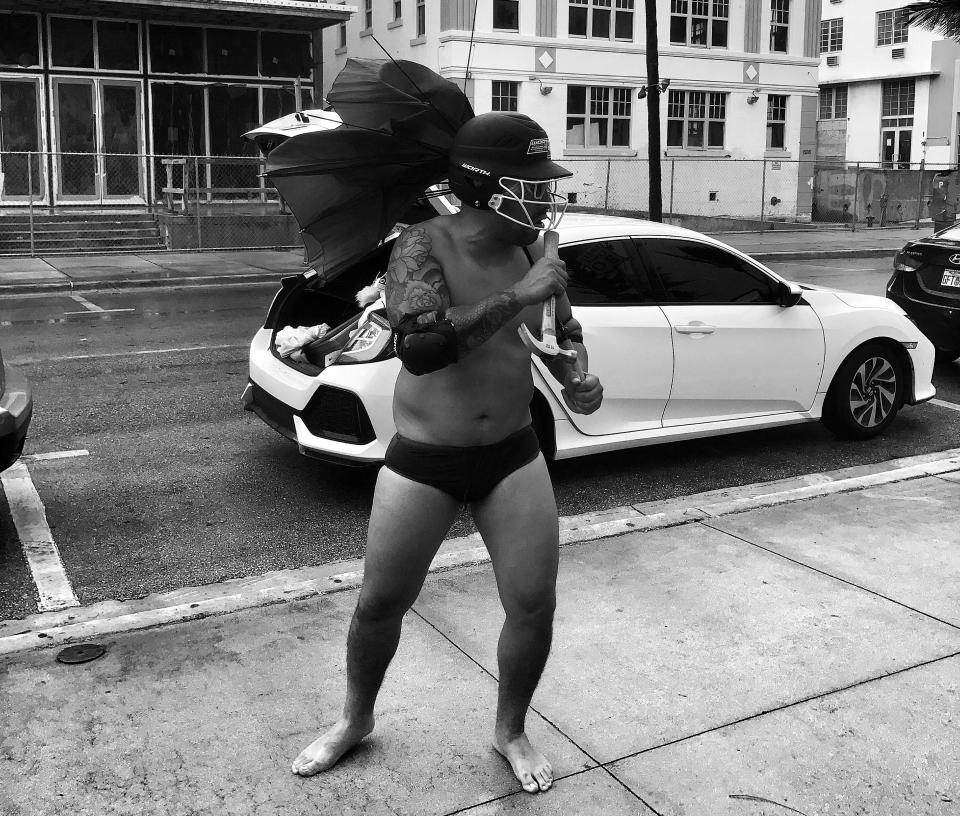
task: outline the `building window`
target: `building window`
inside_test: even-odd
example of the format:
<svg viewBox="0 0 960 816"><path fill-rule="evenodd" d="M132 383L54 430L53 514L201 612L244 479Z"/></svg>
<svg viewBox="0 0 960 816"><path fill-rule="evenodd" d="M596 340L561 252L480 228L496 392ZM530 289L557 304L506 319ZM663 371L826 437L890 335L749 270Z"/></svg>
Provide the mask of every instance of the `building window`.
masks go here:
<svg viewBox="0 0 960 816"><path fill-rule="evenodd" d="M671 0L670 43L727 48L729 17L729 0Z"/></svg>
<svg viewBox="0 0 960 816"><path fill-rule="evenodd" d="M494 0L493 5L493 30L515 31L519 31L519 0Z"/></svg>
<svg viewBox="0 0 960 816"><path fill-rule="evenodd" d="M788 49L789 12L790 0L771 0L771 19L770 42L770 51L786 53Z"/></svg>
<svg viewBox="0 0 960 816"><path fill-rule="evenodd" d="M912 144L912 133L915 99L915 80L890 80L882 83L881 156L883 166L909 169Z"/></svg>
<svg viewBox="0 0 960 816"><path fill-rule="evenodd" d="M568 32L570 36L632 41L634 26L634 0L570 0L568 16Z"/></svg>
<svg viewBox="0 0 960 816"><path fill-rule="evenodd" d="M847 119L848 85L835 85L833 86L824 86L820 87L819 106L819 119L823 120L830 119Z"/></svg>
<svg viewBox="0 0 960 816"><path fill-rule="evenodd" d="M512 81L493 81L492 86L492 111L501 111L514 112L518 111L518 82Z"/></svg>
<svg viewBox="0 0 960 816"><path fill-rule="evenodd" d="M877 46L896 44L908 41L909 20L909 13L906 8L878 12L876 21L877 41Z"/></svg>
<svg viewBox="0 0 960 816"><path fill-rule="evenodd" d="M843 18L835 18L821 21L821 26L820 30L821 38L821 44L820 49L822 53L833 52L842 50L843 42Z"/></svg>
<svg viewBox="0 0 960 816"><path fill-rule="evenodd" d="M373 25L373 17L372 12L373 4L373 0L365 0L364 5L364 30L372 29Z"/></svg>
<svg viewBox="0 0 960 816"><path fill-rule="evenodd" d="M681 91L669 90L667 112L668 117L667 132L667 146L682 148L723 148L725 140L725 122L726 94L719 92L691 91Z"/></svg>
<svg viewBox="0 0 960 816"><path fill-rule="evenodd" d="M416 7L416 36L421 37L425 36L425 0L417 0Z"/></svg>
<svg viewBox="0 0 960 816"><path fill-rule="evenodd" d="M394 0L393 5L394 21L399 21L402 17L402 0Z"/></svg>
<svg viewBox="0 0 960 816"><path fill-rule="evenodd" d="M347 29L346 22L341 22L338 27L339 33L339 48L345 48L347 44Z"/></svg>
<svg viewBox="0 0 960 816"><path fill-rule="evenodd" d="M766 144L767 150L784 150L786 146L785 139L785 133L787 102L787 96L770 94L768 98L767 109Z"/></svg>
<svg viewBox="0 0 960 816"><path fill-rule="evenodd" d="M39 17L35 14L0 12L0 64L25 68L40 65Z"/></svg>
<svg viewBox="0 0 960 816"><path fill-rule="evenodd" d="M567 126L566 141L568 147L629 147L632 97L632 89L619 87L567 86Z"/></svg>

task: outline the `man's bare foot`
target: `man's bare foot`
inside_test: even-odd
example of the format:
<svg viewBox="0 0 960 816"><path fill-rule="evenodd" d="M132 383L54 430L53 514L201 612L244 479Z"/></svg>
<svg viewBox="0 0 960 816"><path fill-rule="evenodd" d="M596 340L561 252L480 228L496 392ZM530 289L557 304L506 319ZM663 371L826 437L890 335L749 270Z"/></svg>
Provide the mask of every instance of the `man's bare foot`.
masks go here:
<svg viewBox="0 0 960 816"><path fill-rule="evenodd" d="M299 754L292 764L292 772L304 777L314 775L330 768L349 750L354 747L373 730L374 724L372 718L368 721L360 723L351 723L341 718L335 725L318 738Z"/></svg>
<svg viewBox="0 0 960 816"><path fill-rule="evenodd" d="M532 746L524 732L518 735L508 736L495 735L493 746L510 764L514 773L526 791L532 793L549 790L553 781L552 768L548 760Z"/></svg>

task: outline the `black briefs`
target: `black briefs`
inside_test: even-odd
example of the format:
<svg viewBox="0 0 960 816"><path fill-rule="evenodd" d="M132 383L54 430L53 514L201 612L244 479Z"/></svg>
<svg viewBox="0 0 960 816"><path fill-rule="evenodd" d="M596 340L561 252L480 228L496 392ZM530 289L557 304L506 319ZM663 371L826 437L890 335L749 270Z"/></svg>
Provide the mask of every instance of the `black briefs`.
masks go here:
<svg viewBox="0 0 960 816"><path fill-rule="evenodd" d="M493 444L465 447L436 445L410 440L396 434L388 446L385 456L385 465L396 473L414 481L438 488L460 502L469 503L485 498L494 488L510 474L533 461L539 455L539 440L532 426L528 426Z"/></svg>

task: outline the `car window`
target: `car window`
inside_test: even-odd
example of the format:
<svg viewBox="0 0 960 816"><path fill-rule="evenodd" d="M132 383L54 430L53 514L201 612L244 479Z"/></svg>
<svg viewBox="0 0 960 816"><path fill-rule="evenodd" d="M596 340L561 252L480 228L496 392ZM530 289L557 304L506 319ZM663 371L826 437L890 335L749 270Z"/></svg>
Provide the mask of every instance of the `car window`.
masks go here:
<svg viewBox="0 0 960 816"><path fill-rule="evenodd" d="M704 242L668 239L648 239L641 242L648 261L663 290L663 301L678 303L731 304L776 303L776 289L774 281L760 270L732 253Z"/></svg>
<svg viewBox="0 0 960 816"><path fill-rule="evenodd" d="M654 303L655 299L646 277L638 267L635 248L629 238L593 241L565 246L560 249L560 258L566 262L569 277L567 293L572 305L625 304Z"/></svg>

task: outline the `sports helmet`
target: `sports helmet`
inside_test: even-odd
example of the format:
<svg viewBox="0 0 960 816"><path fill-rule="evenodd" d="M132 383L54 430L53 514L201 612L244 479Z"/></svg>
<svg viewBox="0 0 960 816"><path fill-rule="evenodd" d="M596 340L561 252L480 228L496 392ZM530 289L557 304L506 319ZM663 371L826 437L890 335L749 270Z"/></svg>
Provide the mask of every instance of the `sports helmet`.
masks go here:
<svg viewBox="0 0 960 816"><path fill-rule="evenodd" d="M450 188L463 205L482 210L493 210L511 221L537 229L543 228L542 220L535 222L530 214L546 206L549 219L548 230L556 227L566 207L566 198L556 193L557 179L573 176L572 172L551 160L549 139L545 130L532 119L523 114L508 112L492 112L479 115L466 122L456 134L451 152L448 179ZM505 200L517 201L525 221L500 210Z"/></svg>

